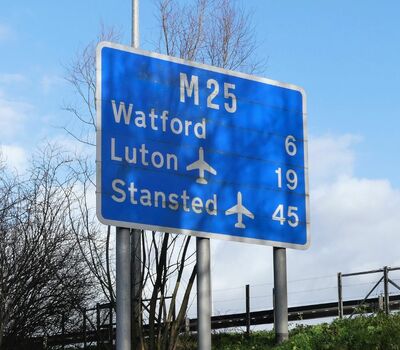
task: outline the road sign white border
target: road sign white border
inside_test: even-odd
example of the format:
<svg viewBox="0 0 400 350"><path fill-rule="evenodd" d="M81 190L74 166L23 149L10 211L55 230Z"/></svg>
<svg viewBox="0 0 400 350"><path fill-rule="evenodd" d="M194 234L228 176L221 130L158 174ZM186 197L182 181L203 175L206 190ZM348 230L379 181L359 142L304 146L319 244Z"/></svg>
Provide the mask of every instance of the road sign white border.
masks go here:
<svg viewBox="0 0 400 350"><path fill-rule="evenodd" d="M97 216L100 222L106 225L164 232L176 233L216 239L233 241L263 245L304 250L308 248L310 244L310 216L308 170L308 150L307 129L307 119L306 96L304 89L298 86L265 78L228 70L161 54L156 53L134 48L129 46L103 41L98 44L96 50L96 106L97 116L96 139L96 210ZM132 53L198 68L219 73L276 86L282 87L300 92L302 96L303 112L303 139L304 161L306 221L306 241L305 245L234 236L220 233L194 231L186 229L179 229L170 227L150 225L145 225L138 223L111 220L107 219L102 216L101 203L102 183L101 185L101 144L102 136L101 113L101 88L102 84L101 67L101 53L103 48L109 48Z"/></svg>

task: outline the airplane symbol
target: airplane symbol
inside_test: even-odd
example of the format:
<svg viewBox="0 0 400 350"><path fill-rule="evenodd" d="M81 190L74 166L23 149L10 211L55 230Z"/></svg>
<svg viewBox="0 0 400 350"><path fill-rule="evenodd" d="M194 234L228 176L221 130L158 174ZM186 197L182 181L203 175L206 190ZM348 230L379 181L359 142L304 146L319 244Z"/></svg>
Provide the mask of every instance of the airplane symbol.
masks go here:
<svg viewBox="0 0 400 350"><path fill-rule="evenodd" d="M235 225L236 228L243 228L247 227L243 224L243 215L244 215L252 219L254 219L254 214L252 213L246 208L242 205L242 196L241 192L238 192L237 195L237 205L236 205L229 209L225 211L225 215L228 215L237 214L237 222Z"/></svg>
<svg viewBox="0 0 400 350"><path fill-rule="evenodd" d="M190 171L191 170L199 170L199 176L196 181L197 183L202 184L206 184L208 183L204 176L205 171L209 172L214 175L216 175L217 171L213 168L206 162L204 160L204 151L202 147L200 147L199 150L199 159L193 163L192 163L186 167L186 170Z"/></svg>

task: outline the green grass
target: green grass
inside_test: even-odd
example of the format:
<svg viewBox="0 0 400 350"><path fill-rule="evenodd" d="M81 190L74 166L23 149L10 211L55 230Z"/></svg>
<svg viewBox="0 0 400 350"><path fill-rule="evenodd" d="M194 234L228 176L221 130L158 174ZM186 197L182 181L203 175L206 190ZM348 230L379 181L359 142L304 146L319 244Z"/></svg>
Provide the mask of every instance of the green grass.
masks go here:
<svg viewBox="0 0 400 350"><path fill-rule="evenodd" d="M331 323L325 323L313 326L299 326L290 331L290 340L278 346L274 346L274 333L271 331L253 332L248 339L243 333L226 333L213 335L213 350L267 350L271 349L278 350L393 350L400 349L400 314L387 316L383 314L379 314L372 316L359 316L352 319L335 320ZM191 350L196 349L196 343L194 339L186 339L178 350Z"/></svg>
<svg viewBox="0 0 400 350"><path fill-rule="evenodd" d="M289 341L275 348L281 350L380 350L391 350L400 349L400 315L395 315L387 316L381 313L373 316L360 316L350 319L336 320L330 324L322 324L314 326L300 327L295 328L291 333Z"/></svg>
<svg viewBox="0 0 400 350"><path fill-rule="evenodd" d="M253 350L272 349L274 342L274 336L273 332L253 332L248 339L243 333L229 334L217 334L213 336L212 340L213 344L212 349L217 350L223 349L224 350L240 350L244 349L249 350Z"/></svg>

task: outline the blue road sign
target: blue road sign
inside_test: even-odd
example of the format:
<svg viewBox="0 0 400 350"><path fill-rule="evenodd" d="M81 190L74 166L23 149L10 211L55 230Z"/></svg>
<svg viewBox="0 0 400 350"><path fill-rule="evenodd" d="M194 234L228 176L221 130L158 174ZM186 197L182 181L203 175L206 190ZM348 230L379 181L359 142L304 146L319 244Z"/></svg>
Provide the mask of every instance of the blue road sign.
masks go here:
<svg viewBox="0 0 400 350"><path fill-rule="evenodd" d="M299 249L306 249L309 243L309 215L305 97L303 90L296 86L118 45L102 42L97 48L97 108L98 118L97 141L97 213L101 222L111 225L188 234Z"/></svg>

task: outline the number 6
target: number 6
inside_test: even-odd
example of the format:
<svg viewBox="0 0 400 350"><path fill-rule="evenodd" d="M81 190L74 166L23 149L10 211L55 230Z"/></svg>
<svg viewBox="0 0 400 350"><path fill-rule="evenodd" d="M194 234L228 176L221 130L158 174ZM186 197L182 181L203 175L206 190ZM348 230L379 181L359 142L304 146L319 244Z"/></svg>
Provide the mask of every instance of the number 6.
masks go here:
<svg viewBox="0 0 400 350"><path fill-rule="evenodd" d="M297 148L295 143L294 143L296 140L294 136L290 135L288 135L285 140L285 149L288 155L292 156L296 155L297 151Z"/></svg>

